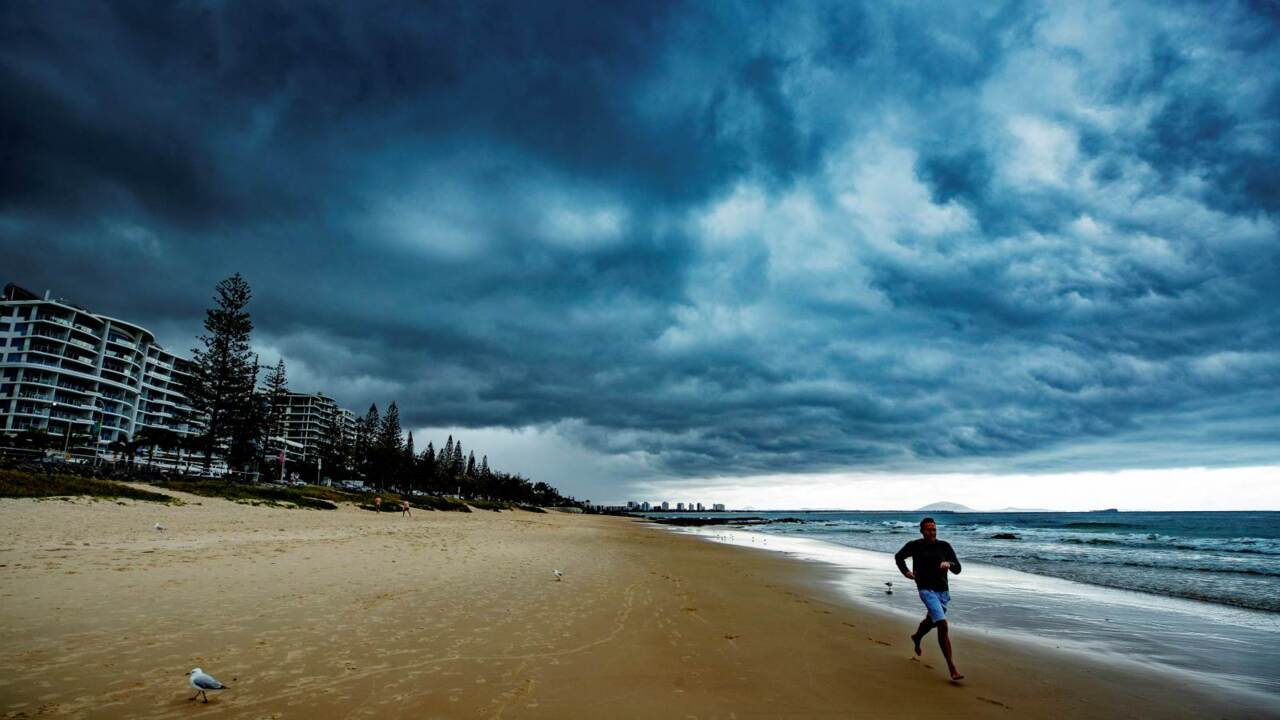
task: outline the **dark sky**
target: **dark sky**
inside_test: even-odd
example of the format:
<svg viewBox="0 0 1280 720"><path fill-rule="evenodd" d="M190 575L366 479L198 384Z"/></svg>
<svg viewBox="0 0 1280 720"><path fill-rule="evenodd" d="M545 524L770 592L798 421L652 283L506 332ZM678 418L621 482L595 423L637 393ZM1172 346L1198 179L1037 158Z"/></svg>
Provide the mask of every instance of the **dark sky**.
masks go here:
<svg viewBox="0 0 1280 720"><path fill-rule="evenodd" d="M633 481L864 471L1024 473L1280 463L1280 17L1277 3L962 3L480 3L5 2L0 8L0 277L152 328L175 350L191 348L217 280L239 271L252 283L256 342L267 361L285 357L295 390L323 390L357 411L396 400L420 447L439 430L536 433L590 463L534 464L570 491L600 498ZM517 453L491 459L502 469L529 472Z"/></svg>

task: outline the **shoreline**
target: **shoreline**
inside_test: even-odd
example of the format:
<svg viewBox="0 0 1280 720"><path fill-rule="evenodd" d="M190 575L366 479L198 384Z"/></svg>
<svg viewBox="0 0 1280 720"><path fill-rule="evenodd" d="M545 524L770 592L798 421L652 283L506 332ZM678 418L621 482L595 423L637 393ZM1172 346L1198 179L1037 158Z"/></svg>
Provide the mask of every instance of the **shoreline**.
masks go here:
<svg viewBox="0 0 1280 720"><path fill-rule="evenodd" d="M414 518L384 517L347 506L333 511L274 509L187 496L187 505L162 507L126 502L0 500L0 713L6 716L177 718L193 713L183 674L197 665L233 687L201 708L225 717L305 717L311 720L357 716L469 718L852 717L946 713L967 717L1280 717L1274 702L1231 695L1142 669L1117 671L1107 664L991 639L958 624L952 635L964 683L950 684L934 644L917 661L907 639L915 620L856 605L839 588L840 572L780 554L707 542L628 518L515 512L415 513Z"/></svg>
<svg viewBox="0 0 1280 720"><path fill-rule="evenodd" d="M1151 670L1185 681L1189 678L1216 685L1226 694L1242 694L1261 702L1280 703L1280 680L1261 669L1280 663L1280 616L1265 611L1095 585L1019 571L974 561L965 563L965 573L952 579L952 589L957 591L950 610L958 625L1008 644L1033 643L1050 653L1067 653L1083 660L1105 663L1127 670ZM671 530L715 542L779 553L803 562L833 568L839 577L834 582L843 597L862 607L916 620L921 612L913 584L897 574L890 554L813 538L730 529L675 528ZM891 598L883 591L886 579L894 583Z"/></svg>

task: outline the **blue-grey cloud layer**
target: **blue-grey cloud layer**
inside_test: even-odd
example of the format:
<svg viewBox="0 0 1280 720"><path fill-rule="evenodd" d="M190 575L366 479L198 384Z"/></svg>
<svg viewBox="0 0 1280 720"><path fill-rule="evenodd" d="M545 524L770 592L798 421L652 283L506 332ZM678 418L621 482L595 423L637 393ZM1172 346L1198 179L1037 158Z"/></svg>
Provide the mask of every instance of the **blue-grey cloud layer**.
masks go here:
<svg viewBox="0 0 1280 720"><path fill-rule="evenodd" d="M1270 3L984 4L981 9L889 4L543 3L516 8L475 2L362 6L189 2L168 4L8 3L0 13L0 232L6 277L140 322L196 329L214 282L238 270L253 283L259 337L352 407L397 398L408 426L558 426L592 450L629 457L637 475L688 476L864 469L1059 469L1280 462L1280 19Z"/></svg>

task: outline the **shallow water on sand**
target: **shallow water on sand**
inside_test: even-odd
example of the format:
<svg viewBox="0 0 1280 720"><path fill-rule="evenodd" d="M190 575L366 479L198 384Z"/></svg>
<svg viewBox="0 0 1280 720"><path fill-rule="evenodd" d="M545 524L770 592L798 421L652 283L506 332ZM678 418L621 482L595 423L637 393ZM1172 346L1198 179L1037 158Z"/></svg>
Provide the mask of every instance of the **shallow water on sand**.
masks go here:
<svg viewBox="0 0 1280 720"><path fill-rule="evenodd" d="M950 577L952 601L947 612L958 630L1003 636L1119 662L1192 675L1199 680L1246 692L1265 694L1280 704L1280 614L1186 599L1117 589L1032 574L972 561L964 563L962 574ZM914 617L924 614L913 583L897 573L891 554L850 547L817 539L720 528L683 530L720 542L780 552L802 559L838 566L840 590L853 600Z"/></svg>

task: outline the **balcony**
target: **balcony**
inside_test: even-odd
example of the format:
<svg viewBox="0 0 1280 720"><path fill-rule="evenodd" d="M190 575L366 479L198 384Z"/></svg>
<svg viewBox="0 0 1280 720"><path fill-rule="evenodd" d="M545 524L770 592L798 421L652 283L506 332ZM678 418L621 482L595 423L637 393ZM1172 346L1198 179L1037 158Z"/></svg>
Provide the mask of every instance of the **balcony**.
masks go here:
<svg viewBox="0 0 1280 720"><path fill-rule="evenodd" d="M95 365L94 359L71 355L64 356L64 362L71 362L80 365L87 366L91 372ZM75 367L69 368L69 369L85 371Z"/></svg>

